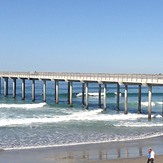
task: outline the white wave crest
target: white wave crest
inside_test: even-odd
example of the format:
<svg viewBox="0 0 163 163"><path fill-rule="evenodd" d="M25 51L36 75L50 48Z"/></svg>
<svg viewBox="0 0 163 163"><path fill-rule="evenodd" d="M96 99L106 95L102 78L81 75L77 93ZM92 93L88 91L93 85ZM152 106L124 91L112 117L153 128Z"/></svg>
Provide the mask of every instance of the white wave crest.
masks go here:
<svg viewBox="0 0 163 163"><path fill-rule="evenodd" d="M163 125L162 123L137 123L139 122L131 123L132 122L128 123L127 122L123 124L114 125L117 127L122 127L120 126L127 127L136 127L134 128L139 127L162 127Z"/></svg>
<svg viewBox="0 0 163 163"><path fill-rule="evenodd" d="M123 94L120 92L119 95L120 96ZM114 92L115 95L117 95L117 92Z"/></svg>
<svg viewBox="0 0 163 163"><path fill-rule="evenodd" d="M99 96L99 93L97 92L89 92L88 95L91 96ZM81 97L82 95L82 93L77 93L76 95L77 97ZM104 93L102 91L101 96L104 96ZM86 93L83 94L86 95Z"/></svg>
<svg viewBox="0 0 163 163"><path fill-rule="evenodd" d="M0 124L1 128L3 126L22 125L27 125L41 123L41 124L48 123L57 123L77 121L83 123L81 122L92 121L105 121L110 123L115 126L126 126L126 127L130 126L137 127L141 127L140 125L148 127L157 126L163 126L163 124L156 124L152 123L148 124L148 122L142 122L144 123L135 122L135 120L137 121L137 119L147 119L147 115L139 114L128 114L126 115L122 113L123 114L113 114L115 115L102 114L102 109L98 109L96 110L88 111L72 112L71 114L67 115L53 115L46 117L20 117L4 119L0 119ZM130 123L125 123L128 122Z"/></svg>
<svg viewBox="0 0 163 163"><path fill-rule="evenodd" d="M46 105L46 103L38 103L36 104L0 104L0 108L25 108L29 109L32 108L40 108Z"/></svg>
<svg viewBox="0 0 163 163"><path fill-rule="evenodd" d="M156 102L161 105L163 104L163 102Z"/></svg>
<svg viewBox="0 0 163 163"><path fill-rule="evenodd" d="M148 106L148 102L141 102L141 105L146 106ZM150 105L155 106L155 103L153 102L150 103L152 104Z"/></svg>

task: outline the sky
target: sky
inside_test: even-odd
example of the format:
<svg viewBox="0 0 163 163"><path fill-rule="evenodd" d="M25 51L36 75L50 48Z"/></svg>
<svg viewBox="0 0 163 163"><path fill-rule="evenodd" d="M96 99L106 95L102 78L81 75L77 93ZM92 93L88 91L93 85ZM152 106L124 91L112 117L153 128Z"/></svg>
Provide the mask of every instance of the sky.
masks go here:
<svg viewBox="0 0 163 163"><path fill-rule="evenodd" d="M0 0L0 71L21 71L26 72L30 71L47 72L68 72L91 73L114 73L145 74L150 74L163 73L163 0Z"/></svg>

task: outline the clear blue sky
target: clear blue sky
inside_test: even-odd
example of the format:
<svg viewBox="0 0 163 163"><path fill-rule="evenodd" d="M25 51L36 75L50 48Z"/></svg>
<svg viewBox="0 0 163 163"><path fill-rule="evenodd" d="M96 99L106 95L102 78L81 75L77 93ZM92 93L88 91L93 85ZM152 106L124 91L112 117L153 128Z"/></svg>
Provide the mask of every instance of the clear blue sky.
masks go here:
<svg viewBox="0 0 163 163"><path fill-rule="evenodd" d="M163 73L163 0L0 0L0 71L36 71L69 72L89 72L120 73Z"/></svg>

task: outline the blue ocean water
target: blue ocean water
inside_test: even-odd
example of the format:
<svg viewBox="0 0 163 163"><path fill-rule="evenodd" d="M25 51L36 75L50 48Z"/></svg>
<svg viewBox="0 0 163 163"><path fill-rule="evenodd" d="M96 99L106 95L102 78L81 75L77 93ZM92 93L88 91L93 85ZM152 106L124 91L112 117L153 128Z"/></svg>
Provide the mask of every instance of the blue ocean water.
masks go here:
<svg viewBox="0 0 163 163"><path fill-rule="evenodd" d="M163 135L163 119L161 115L163 106L163 87L153 86L152 93L153 91L152 102L152 117L151 121L148 121L148 89L146 86L142 86L142 101L141 105L142 109L142 114L137 114L138 102L138 86L128 86L128 114L124 116L124 86L121 84L120 91L120 111L116 112L116 84L107 84L107 110L103 112L103 109L98 107L98 96L89 96L89 108L87 111L82 104L82 97L78 96L82 89L81 83L73 82L73 107L69 107L67 103L67 82L59 82L59 104L55 104L54 99L54 82L48 80L46 86L47 90L46 95L46 102L42 102L42 89L43 85L41 80L36 81L36 98L35 102L32 102L31 98L32 86L31 81L26 80L25 91L25 100L22 100L21 95L21 80L17 80L17 92L16 98L12 98L12 80L9 80L9 93L7 97L4 97L3 92L3 79L1 82L0 109L0 148L8 150L14 149L35 148L55 146L62 146L69 145L106 142L123 141L155 137ZM89 93L97 94L98 90L98 83L89 83ZM103 96L102 98L102 105L103 103Z"/></svg>

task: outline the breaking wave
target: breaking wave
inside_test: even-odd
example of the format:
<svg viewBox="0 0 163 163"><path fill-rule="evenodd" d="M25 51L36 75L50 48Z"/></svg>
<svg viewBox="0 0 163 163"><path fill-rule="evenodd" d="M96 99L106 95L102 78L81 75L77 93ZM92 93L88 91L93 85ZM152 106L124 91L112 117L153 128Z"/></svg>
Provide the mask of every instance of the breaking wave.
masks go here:
<svg viewBox="0 0 163 163"><path fill-rule="evenodd" d="M46 105L46 103L38 103L36 104L0 104L0 108L24 108L28 109L35 108L40 108Z"/></svg>

